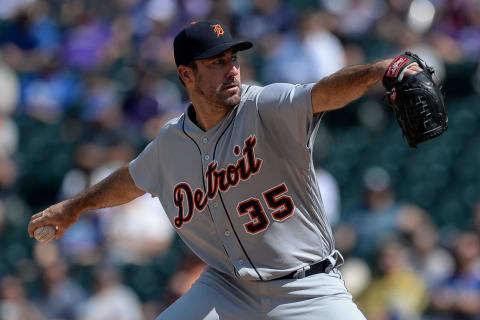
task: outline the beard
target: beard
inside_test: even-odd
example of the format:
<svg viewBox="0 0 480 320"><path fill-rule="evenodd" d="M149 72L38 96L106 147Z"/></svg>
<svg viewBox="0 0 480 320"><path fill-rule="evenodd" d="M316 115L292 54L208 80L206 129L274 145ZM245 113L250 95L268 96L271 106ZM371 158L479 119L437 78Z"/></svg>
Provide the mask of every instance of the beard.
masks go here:
<svg viewBox="0 0 480 320"><path fill-rule="evenodd" d="M213 104L229 110L233 108L240 103L241 89L241 84L239 80L233 78L223 83L218 88L214 88L207 86L202 86L203 81L199 81L197 84L198 93L199 92L203 95L205 99Z"/></svg>

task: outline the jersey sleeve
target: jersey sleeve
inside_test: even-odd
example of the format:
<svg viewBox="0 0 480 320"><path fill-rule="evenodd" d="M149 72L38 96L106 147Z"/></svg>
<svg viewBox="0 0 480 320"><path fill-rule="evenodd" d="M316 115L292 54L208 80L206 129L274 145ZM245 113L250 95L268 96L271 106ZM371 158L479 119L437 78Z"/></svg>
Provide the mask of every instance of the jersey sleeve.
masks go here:
<svg viewBox="0 0 480 320"><path fill-rule="evenodd" d="M159 147L158 136L155 140L151 141L139 155L133 160L129 164L129 170L132 177L137 187L153 195L157 194L156 193L156 189L160 180L159 165Z"/></svg>
<svg viewBox="0 0 480 320"><path fill-rule="evenodd" d="M257 107L262 122L267 130L271 132L274 139L279 139L279 142L287 143L292 147L288 142L307 148L313 146L312 136L322 115L320 114L314 115L313 112L311 98L311 90L315 83L298 85L283 83L276 83L263 87L257 98Z"/></svg>

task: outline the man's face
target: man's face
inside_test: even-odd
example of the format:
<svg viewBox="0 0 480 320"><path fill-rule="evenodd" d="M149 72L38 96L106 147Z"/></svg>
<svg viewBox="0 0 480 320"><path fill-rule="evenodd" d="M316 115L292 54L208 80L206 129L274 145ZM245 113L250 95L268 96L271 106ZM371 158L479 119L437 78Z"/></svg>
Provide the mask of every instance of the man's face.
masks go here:
<svg viewBox="0 0 480 320"><path fill-rule="evenodd" d="M196 90L210 102L217 105L231 109L240 102L241 84L240 71L240 67L237 56L237 53L232 50L228 50L220 55L212 58L196 60L197 70L194 70Z"/></svg>

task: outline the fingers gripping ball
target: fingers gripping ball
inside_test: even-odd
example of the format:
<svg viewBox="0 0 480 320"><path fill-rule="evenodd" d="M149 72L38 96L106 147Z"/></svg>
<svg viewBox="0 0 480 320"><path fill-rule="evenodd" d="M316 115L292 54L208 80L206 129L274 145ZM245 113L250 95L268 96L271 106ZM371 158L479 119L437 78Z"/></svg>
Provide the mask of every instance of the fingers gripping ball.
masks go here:
<svg viewBox="0 0 480 320"><path fill-rule="evenodd" d="M440 87L433 79L434 69L426 65L424 61L414 54L407 52L392 61L383 78L383 84L387 91L385 97L389 105L393 110L399 125L408 143L412 148L416 148L417 144L434 138L442 134L448 127L448 120L442 92ZM417 65L424 70L413 75L405 75L407 68L412 65Z"/></svg>
<svg viewBox="0 0 480 320"><path fill-rule="evenodd" d="M55 237L56 231L56 230L55 226L51 225L46 225L48 226L44 226L37 228L34 232L34 236L37 241L42 242L47 242L51 240Z"/></svg>

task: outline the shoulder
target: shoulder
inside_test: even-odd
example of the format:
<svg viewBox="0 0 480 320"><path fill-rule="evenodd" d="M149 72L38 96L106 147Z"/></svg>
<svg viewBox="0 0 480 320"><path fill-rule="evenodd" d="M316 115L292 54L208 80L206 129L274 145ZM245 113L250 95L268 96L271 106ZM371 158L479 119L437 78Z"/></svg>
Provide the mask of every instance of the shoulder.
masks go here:
<svg viewBox="0 0 480 320"><path fill-rule="evenodd" d="M172 135L176 135L178 132L182 132L183 130L183 124L185 115L184 113L179 116L171 119L164 124L157 135L156 139L165 138L167 138Z"/></svg>
<svg viewBox="0 0 480 320"><path fill-rule="evenodd" d="M184 117L186 115L183 113L177 117L171 119L165 123L161 130L169 130L182 126Z"/></svg>
<svg viewBox="0 0 480 320"><path fill-rule="evenodd" d="M263 86L253 85L242 85L242 92L241 101L246 102L251 102L258 107L266 104L270 104L278 101L282 99L286 94L282 94L290 91L294 85L286 83L275 83Z"/></svg>
<svg viewBox="0 0 480 320"><path fill-rule="evenodd" d="M296 107L293 109L299 108L303 106L311 108L311 92L314 84L302 84L280 83L275 83L260 87L254 88L248 98L252 100L258 109L264 109L262 108L270 109L285 108Z"/></svg>
<svg viewBox="0 0 480 320"><path fill-rule="evenodd" d="M304 84L278 83L273 83L265 86L247 85L243 85L242 100L256 100L260 99L263 101L282 100L290 96L295 95L299 95L303 93L310 94L314 83Z"/></svg>
<svg viewBox="0 0 480 320"><path fill-rule="evenodd" d="M241 97L241 101L255 100L258 95L262 90L264 87L256 85L242 84L242 90Z"/></svg>
<svg viewBox="0 0 480 320"><path fill-rule="evenodd" d="M243 84L242 87L242 98L248 98L259 94L265 92L275 91L282 90L290 90L297 85L292 84L288 83L274 83L263 86L255 85Z"/></svg>

